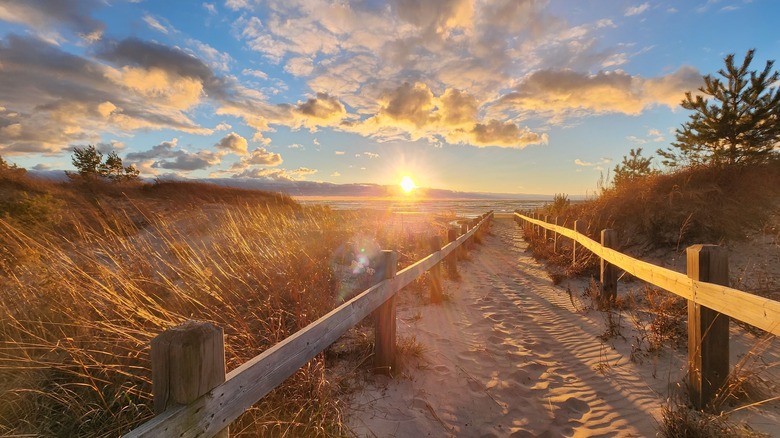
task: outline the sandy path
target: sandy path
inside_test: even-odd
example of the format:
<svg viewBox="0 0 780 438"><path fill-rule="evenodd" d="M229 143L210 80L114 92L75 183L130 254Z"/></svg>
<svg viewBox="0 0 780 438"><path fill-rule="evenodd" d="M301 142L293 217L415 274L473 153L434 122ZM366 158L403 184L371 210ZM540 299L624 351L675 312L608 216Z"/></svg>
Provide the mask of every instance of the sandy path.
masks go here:
<svg viewBox="0 0 780 438"><path fill-rule="evenodd" d="M399 437L444 436L500 437L549 436L654 436L663 399L645 384L642 370L596 337L604 331L603 324L575 312L565 291L552 285L542 267L525 252L526 245L511 218L496 218L491 235L471 253L472 260L459 265L462 281L445 285L451 300L440 306L399 308L399 336L414 337L425 348L423 368L408 367L394 380L376 376L351 400L351 411L355 413L348 421L358 436Z"/></svg>

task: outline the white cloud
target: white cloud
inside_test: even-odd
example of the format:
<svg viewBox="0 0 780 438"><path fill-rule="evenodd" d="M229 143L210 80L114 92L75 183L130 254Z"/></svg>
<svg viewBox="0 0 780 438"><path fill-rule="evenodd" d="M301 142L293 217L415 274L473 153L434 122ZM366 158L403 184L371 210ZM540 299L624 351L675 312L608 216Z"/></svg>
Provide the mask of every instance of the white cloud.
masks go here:
<svg viewBox="0 0 780 438"><path fill-rule="evenodd" d="M649 9L650 5L648 2L646 2L639 5L627 8L624 15L627 17L640 15L645 12Z"/></svg>
<svg viewBox="0 0 780 438"><path fill-rule="evenodd" d="M288 60L284 68L285 71L295 76L307 76L311 75L314 69L313 63L311 59L303 57L295 57Z"/></svg>
<svg viewBox="0 0 780 438"><path fill-rule="evenodd" d="M240 135L234 132L230 132L230 133L226 135L217 143L215 145L216 148L239 155L247 155L248 153L247 146L248 148L248 143L246 139Z"/></svg>
<svg viewBox="0 0 780 438"><path fill-rule="evenodd" d="M149 27L162 33L167 35L171 32L167 27L160 23L158 19L152 16L147 14L148 15L144 15L143 20Z"/></svg>
<svg viewBox="0 0 780 438"><path fill-rule="evenodd" d="M242 75L253 76L260 79L268 79L268 75L264 72L259 70L247 69L242 70Z"/></svg>
<svg viewBox="0 0 780 438"><path fill-rule="evenodd" d="M604 168L600 166L609 164L613 161L608 158L602 158L595 162L590 162L582 160L578 158L574 160L575 165L583 167L593 167L597 170L601 170Z"/></svg>
<svg viewBox="0 0 780 438"><path fill-rule="evenodd" d="M202 2L202 7L207 10L208 13L212 15L216 15L218 11L215 5L216 4L204 2L203 4Z"/></svg>

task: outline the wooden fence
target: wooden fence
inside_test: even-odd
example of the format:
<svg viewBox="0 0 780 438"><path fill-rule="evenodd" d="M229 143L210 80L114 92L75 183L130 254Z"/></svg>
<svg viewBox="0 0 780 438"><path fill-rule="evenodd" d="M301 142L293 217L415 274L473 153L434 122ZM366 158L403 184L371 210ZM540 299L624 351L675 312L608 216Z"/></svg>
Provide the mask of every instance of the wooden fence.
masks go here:
<svg viewBox="0 0 780 438"><path fill-rule="evenodd" d="M448 264L463 255L466 247L479 238L494 216L491 210L461 227L462 234L458 237L456 232L447 233L449 242L442 248L438 239L431 240L433 254L396 273L397 258L394 251L383 251L383 280L226 375L224 371L224 337L222 329L208 323L191 321L162 333L153 340L151 350L155 417L128 433L124 437L197 437L226 436L229 424L260 399L375 310L375 369L379 372L391 373L395 367L395 293L430 270L432 303L441 299L440 263L447 258Z"/></svg>
<svg viewBox="0 0 780 438"><path fill-rule="evenodd" d="M613 249L617 244L617 233L613 230L601 230L601 244L586 236L584 222L575 220L574 230L558 225L558 219L536 214L515 213L515 219L529 233L535 233L545 239L551 238L557 251L559 234L573 241L573 256L576 261L579 251L585 248L601 258L601 300L608 300L615 297L617 284L617 268L649 283L673 293L688 300L688 352L689 384L693 404L703 409L715 396L720 388L726 383L729 371L729 316L776 335L780 335L780 302L728 287L728 261L726 249L715 245L693 245L687 249L687 275L632 258Z"/></svg>

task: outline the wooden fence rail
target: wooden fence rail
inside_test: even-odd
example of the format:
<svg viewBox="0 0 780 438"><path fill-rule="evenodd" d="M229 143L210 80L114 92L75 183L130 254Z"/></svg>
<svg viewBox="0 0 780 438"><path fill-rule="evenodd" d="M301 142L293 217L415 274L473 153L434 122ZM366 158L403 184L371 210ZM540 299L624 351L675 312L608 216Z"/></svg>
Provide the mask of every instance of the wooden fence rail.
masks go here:
<svg viewBox="0 0 780 438"><path fill-rule="evenodd" d="M336 340L343 334L377 309L377 351L375 365L380 371L389 371L394 362L393 353L395 342L395 313L393 296L400 290L433 268L453 252L480 235L493 218L493 211L482 215L469 225L463 225L463 234L415 264L395 273L396 256L393 251L383 251L385 276L383 280L227 374L223 383L209 384L220 379L214 377L213 364L222 364L224 375L224 351L221 347L222 330L205 323L189 323L189 327L205 335L188 336L172 336L168 330L153 340L152 360L160 358L166 362L152 366L153 370L160 370L160 375L153 375L155 410L162 412L129 433L124 437L210 437L225 434L231 422ZM185 378L170 378L173 373L181 373ZM175 339L183 339L186 345L177 344ZM204 352L212 357L203 358L197 356ZM181 326L170 330L182 332ZM178 388L174 385L185 385L189 388ZM178 393L184 393L187 397L178 397ZM197 397L192 396L192 391L197 391ZM161 343L158 338L166 339Z"/></svg>
<svg viewBox="0 0 780 438"><path fill-rule="evenodd" d="M780 335L780 302L728 287L728 264L726 251L714 245L695 245L687 249L688 271L686 275L636 259L612 249L618 236L611 230L602 230L602 245L584 234L584 223L575 220L575 227L579 232L516 212L515 217L521 225L527 225L529 232L539 233L540 228L572 239L575 253L580 245L602 259L602 282L608 281L615 284L617 277L613 271L605 276L604 272L611 265L649 283L685 298L689 304L688 330L689 334L689 374L692 399L697 407L702 408L713 398L720 386L726 382L728 371L728 316L759 328L774 335ZM614 291L602 284L602 289L613 295Z"/></svg>

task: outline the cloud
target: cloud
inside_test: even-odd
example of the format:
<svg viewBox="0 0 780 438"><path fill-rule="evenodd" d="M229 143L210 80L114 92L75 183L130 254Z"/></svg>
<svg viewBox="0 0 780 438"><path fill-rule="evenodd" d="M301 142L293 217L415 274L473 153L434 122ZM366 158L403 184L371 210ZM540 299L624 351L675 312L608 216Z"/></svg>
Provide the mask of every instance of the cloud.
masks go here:
<svg viewBox="0 0 780 438"><path fill-rule="evenodd" d="M229 65L232 61L232 57L228 53L222 52L203 42L193 39L188 39L187 44L194 48L208 63L211 68L224 72L229 72Z"/></svg>
<svg viewBox="0 0 780 438"><path fill-rule="evenodd" d="M214 146L218 149L234 153L238 155L247 155L248 153L247 147L248 143L246 139L240 135L234 132L231 132L225 136Z"/></svg>
<svg viewBox="0 0 780 438"><path fill-rule="evenodd" d="M158 19L148 14L143 16L143 20L150 28L158 31L166 35L170 33L170 31L167 27L160 23Z"/></svg>
<svg viewBox="0 0 780 438"><path fill-rule="evenodd" d="M146 151L128 153L124 159L130 163L135 164L143 174L156 174L157 169L173 170L186 172L206 169L221 163L224 152L219 151L215 152L207 150L202 150L195 152L191 152L178 148L178 139L175 138L169 141L165 141L157 145Z"/></svg>
<svg viewBox="0 0 780 438"><path fill-rule="evenodd" d="M139 152L128 153L126 156L126 160L132 161L153 160L159 158L167 158L173 156L173 150L177 147L178 141L177 137L172 139L173 140L161 142L160 144L153 146L150 150Z"/></svg>
<svg viewBox="0 0 780 438"><path fill-rule="evenodd" d="M345 155L345 151L336 150L335 152L334 150L335 155Z"/></svg>
<svg viewBox="0 0 780 438"><path fill-rule="evenodd" d="M233 175L234 178L246 178L261 179L281 181L297 181L302 179L307 175L317 173L317 170L303 167L292 170L260 168L247 169L239 173Z"/></svg>
<svg viewBox="0 0 780 438"><path fill-rule="evenodd" d="M199 134L212 133L191 120L187 111L201 103L207 94L216 98L226 98L227 84L215 76L209 67L196 58L180 50L137 40L110 41L100 45L98 55L104 62L68 53L56 46L42 40L10 34L0 41L0 57L3 67L0 72L0 101L4 103L5 111L0 112L0 153L36 152L53 153L66 148L69 143L95 143L104 132L130 132L141 129L170 129Z"/></svg>
<svg viewBox="0 0 780 438"><path fill-rule="evenodd" d="M126 145L122 142L117 141L112 139L111 141L107 143L103 142L97 143L95 146L98 151L105 154L109 153L113 151L120 151L125 148Z"/></svg>
<svg viewBox="0 0 780 438"><path fill-rule="evenodd" d="M203 170L221 163L222 154L206 150L203 150L193 153L182 150L177 150L172 152L170 157L166 159L157 161L151 167L158 168L171 170L186 171Z"/></svg>
<svg viewBox="0 0 780 438"><path fill-rule="evenodd" d="M215 4L211 3L203 2L202 7L207 10L208 13L212 15L216 15L218 12L216 7Z"/></svg>
<svg viewBox="0 0 780 438"><path fill-rule="evenodd" d="M665 138L663 134L660 130L656 129L649 129L647 133L647 135L652 138L650 139L654 142L664 142Z"/></svg>
<svg viewBox="0 0 780 438"><path fill-rule="evenodd" d="M319 126L330 126L337 125L347 116L346 109L336 97L331 96L326 93L317 93L316 98L310 98L305 102L299 103L296 107L294 113L298 122L311 130L315 130Z"/></svg>
<svg viewBox="0 0 780 438"><path fill-rule="evenodd" d="M405 83L394 89L389 91L379 100L380 108L377 114L357 124L344 128L377 138L402 138L407 137L412 140L424 139L433 144L440 144L440 138L455 144L466 144L480 147L491 146L521 148L531 144L546 144L548 140L547 135L532 132L509 121L504 122L493 119L486 121L478 118L479 104L475 97L463 91L448 89L440 96L435 95L426 84L418 82L414 84Z"/></svg>
<svg viewBox="0 0 780 438"><path fill-rule="evenodd" d="M307 76L311 75L314 70L314 66L312 61L310 58L300 57L295 57L288 60L284 68L285 71L295 76Z"/></svg>
<svg viewBox="0 0 780 438"><path fill-rule="evenodd" d="M590 162L584 161L578 158L573 161L577 166L586 167L596 167L598 171L601 166L609 164L613 161L608 158L602 158L596 162Z"/></svg>
<svg viewBox="0 0 780 438"><path fill-rule="evenodd" d="M105 26L102 22L91 17L93 11L105 4L100 0L60 0L56 1L44 0L5 0L0 7L0 20L22 24L33 29L43 38L51 42L60 43L63 39L56 30L67 29L74 32L83 39L90 41L96 41L102 36Z"/></svg>
<svg viewBox="0 0 780 438"><path fill-rule="evenodd" d="M639 5L627 8L624 14L627 17L640 15L649 9L650 5L648 2L646 2Z"/></svg>
<svg viewBox="0 0 780 438"><path fill-rule="evenodd" d="M232 128L232 125L229 124L225 122L220 122L214 129L214 131L221 131L228 130Z"/></svg>
<svg viewBox="0 0 780 438"><path fill-rule="evenodd" d="M342 175L337 171L334 172L329 176L334 177L339 177Z"/></svg>
<svg viewBox="0 0 780 438"><path fill-rule="evenodd" d="M225 6L230 9L234 11L236 11L243 8L248 8L249 5L248 0L226 0L225 2Z"/></svg>
<svg viewBox="0 0 780 438"><path fill-rule="evenodd" d="M501 122L497 120L492 120L486 124L478 123L470 133L471 142L478 146L516 147L521 148L530 144L548 144L548 137L546 133L540 134L531 132L528 128L522 129L513 123L509 122Z"/></svg>
<svg viewBox="0 0 780 438"><path fill-rule="evenodd" d="M259 70L246 69L242 69L242 75L253 76L260 79L268 79L268 75L264 72Z"/></svg>
<svg viewBox="0 0 780 438"><path fill-rule="evenodd" d="M282 164L283 160L280 154L270 152L264 148L260 147L255 149L246 157L231 166L231 171L235 171L247 169L251 166L255 165L266 166L277 166Z"/></svg>
<svg viewBox="0 0 780 438"><path fill-rule="evenodd" d="M676 72L658 78L646 79L639 76L632 76L622 71L602 72L593 75L567 70L544 70L535 72L523 79L512 92L502 96L499 102L500 107L520 112L526 111L555 116L568 116L607 113L620 113L636 115L648 107L656 105L665 105L674 109L683 98L685 91L696 89L701 83L701 75L692 67L683 67Z"/></svg>

